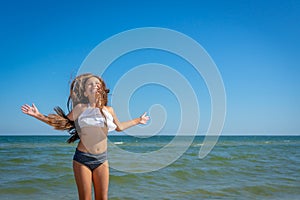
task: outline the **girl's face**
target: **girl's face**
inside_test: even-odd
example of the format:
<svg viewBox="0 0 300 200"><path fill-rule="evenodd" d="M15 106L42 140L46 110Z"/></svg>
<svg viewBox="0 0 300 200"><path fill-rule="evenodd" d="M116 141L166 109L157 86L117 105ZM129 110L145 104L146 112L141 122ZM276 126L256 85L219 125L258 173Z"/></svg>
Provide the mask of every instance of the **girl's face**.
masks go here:
<svg viewBox="0 0 300 200"><path fill-rule="evenodd" d="M86 81L85 88L85 96L89 97L90 96L96 97L94 96L102 90L102 85L99 79L95 77L92 77L90 78Z"/></svg>

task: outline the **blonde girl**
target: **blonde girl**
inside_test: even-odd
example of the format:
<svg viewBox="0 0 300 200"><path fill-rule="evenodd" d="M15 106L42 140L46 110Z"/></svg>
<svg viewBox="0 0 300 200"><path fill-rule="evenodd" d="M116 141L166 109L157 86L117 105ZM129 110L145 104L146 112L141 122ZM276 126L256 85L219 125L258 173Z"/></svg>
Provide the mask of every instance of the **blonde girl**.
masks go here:
<svg viewBox="0 0 300 200"><path fill-rule="evenodd" d="M80 75L73 80L70 89L70 93L67 104L69 109L69 114L66 115L59 107L54 108L57 114L50 114L47 116L40 113L35 105L24 104L21 108L22 112L46 123L58 130L67 130L71 135L67 142L71 143L79 139L79 141L73 157L73 167L74 175L77 186L79 198L81 200L92 200L91 190L93 185L94 189L95 200L105 200L108 198L109 176L109 166L107 158L107 135L110 130L122 131L137 124L146 124L149 119L145 112L141 117L124 122L119 121L112 107L107 106L107 95L109 91L106 86L104 81L98 76L89 73Z"/></svg>

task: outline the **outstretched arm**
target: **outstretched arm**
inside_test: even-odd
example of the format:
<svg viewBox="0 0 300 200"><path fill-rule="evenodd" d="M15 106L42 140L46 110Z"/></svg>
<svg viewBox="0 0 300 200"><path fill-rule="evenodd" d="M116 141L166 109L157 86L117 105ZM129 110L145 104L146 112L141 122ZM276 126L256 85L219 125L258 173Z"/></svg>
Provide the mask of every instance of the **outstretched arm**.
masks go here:
<svg viewBox="0 0 300 200"><path fill-rule="evenodd" d="M146 112L141 116L138 118L133 119L128 121L122 122L119 121L112 107L107 107L108 111L112 114L114 121L114 122L116 125L117 126L116 131L122 131L136 125L141 124L146 124L149 119L149 116L146 115Z"/></svg>
<svg viewBox="0 0 300 200"><path fill-rule="evenodd" d="M23 113L36 118L37 119L45 123L49 124L49 120L48 116L46 116L40 113L37 108L33 103L32 106L28 105L29 104L25 104L21 106L21 109Z"/></svg>
<svg viewBox="0 0 300 200"><path fill-rule="evenodd" d="M40 113L37 108L33 103L32 106L25 104L21 107L21 109L23 113L36 118L37 119L53 127L54 129L59 130L72 130L70 129L74 128L74 123L73 117L74 115L72 110L67 116L66 116L62 109L58 107L57 107L54 109L56 113L57 114L51 114L47 115L47 116Z"/></svg>

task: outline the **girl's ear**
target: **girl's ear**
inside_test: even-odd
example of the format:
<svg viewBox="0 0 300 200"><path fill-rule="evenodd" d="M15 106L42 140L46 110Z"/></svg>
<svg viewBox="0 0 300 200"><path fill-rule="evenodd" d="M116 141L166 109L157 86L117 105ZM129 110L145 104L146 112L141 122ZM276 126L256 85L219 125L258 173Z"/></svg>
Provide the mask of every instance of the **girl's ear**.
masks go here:
<svg viewBox="0 0 300 200"><path fill-rule="evenodd" d="M85 93L84 91L84 96L87 97L86 91Z"/></svg>

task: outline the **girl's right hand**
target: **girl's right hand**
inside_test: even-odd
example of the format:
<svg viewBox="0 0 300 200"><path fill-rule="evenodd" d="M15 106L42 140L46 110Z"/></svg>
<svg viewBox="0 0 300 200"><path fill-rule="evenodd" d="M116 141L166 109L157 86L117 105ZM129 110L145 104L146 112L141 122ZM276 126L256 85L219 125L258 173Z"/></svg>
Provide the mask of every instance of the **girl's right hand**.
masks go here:
<svg viewBox="0 0 300 200"><path fill-rule="evenodd" d="M37 108L33 103L32 106L28 105L29 104L25 104L23 105L22 105L21 109L23 113L31 116L36 117L39 115L39 112Z"/></svg>

